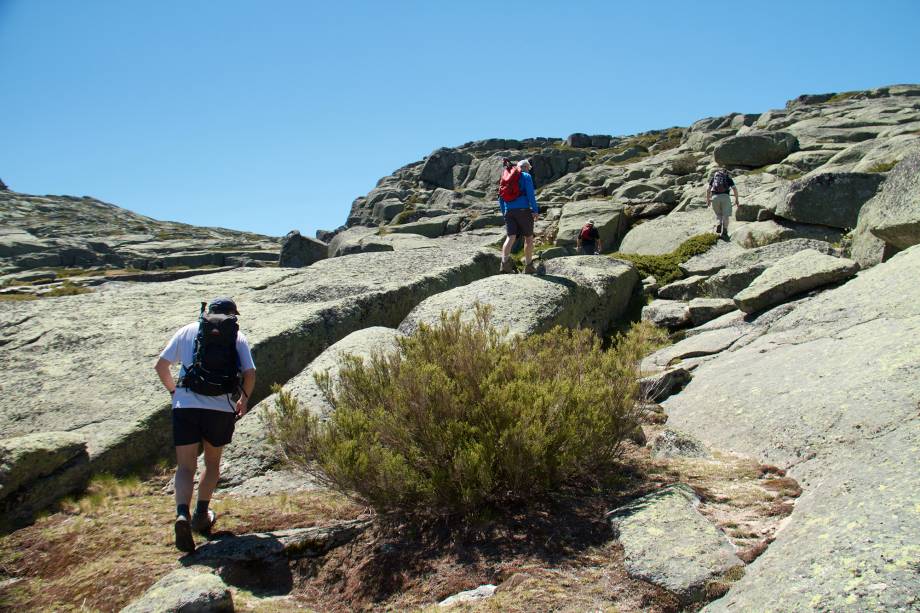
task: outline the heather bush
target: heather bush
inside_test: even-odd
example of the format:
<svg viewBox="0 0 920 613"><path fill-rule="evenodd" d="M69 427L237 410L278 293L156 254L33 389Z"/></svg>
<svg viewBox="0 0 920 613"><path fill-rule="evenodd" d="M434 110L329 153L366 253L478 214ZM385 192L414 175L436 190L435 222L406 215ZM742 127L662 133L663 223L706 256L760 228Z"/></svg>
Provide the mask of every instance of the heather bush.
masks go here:
<svg viewBox="0 0 920 613"><path fill-rule="evenodd" d="M382 512L397 512L413 515L473 515L509 502L525 502L568 485L592 483L612 475L625 437L638 426L636 401L638 363L656 337L654 328L640 325L615 339L608 350L591 331L559 328L527 338L509 338L491 326L488 308L477 306L474 314L462 319L460 313L443 314L438 325L421 327L413 336L401 339L397 350L363 358L347 355L336 377L322 375L316 378L334 409L326 419L308 412L287 392L279 391L275 409L265 417L269 435L289 461L328 485Z"/></svg>

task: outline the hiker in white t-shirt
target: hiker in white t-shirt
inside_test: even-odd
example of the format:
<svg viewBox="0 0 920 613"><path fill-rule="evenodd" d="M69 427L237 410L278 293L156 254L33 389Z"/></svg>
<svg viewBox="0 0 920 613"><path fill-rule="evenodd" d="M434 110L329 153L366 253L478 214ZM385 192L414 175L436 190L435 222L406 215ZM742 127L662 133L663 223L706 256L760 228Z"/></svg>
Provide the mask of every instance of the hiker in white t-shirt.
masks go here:
<svg viewBox="0 0 920 613"><path fill-rule="evenodd" d="M175 480L175 495L177 510L175 529L177 548L188 553L195 550L192 530L207 535L216 520L216 514L208 506L219 477L219 467L223 446L231 441L236 421L248 412L248 402L255 384L256 374L249 344L244 334L238 330L236 319L239 313L235 302L229 298L218 298L209 303L207 315L201 316L205 322L191 323L178 330L161 353L155 369L162 383L172 396L172 413L173 435L177 461ZM196 346L199 330L207 327L211 338L218 338L202 345L213 348L204 361L208 367L204 376L195 376L202 371L194 368ZM203 445L205 466L199 480L197 504L194 514L189 516L199 445ZM178 380L174 380L170 368L175 363L181 364Z"/></svg>

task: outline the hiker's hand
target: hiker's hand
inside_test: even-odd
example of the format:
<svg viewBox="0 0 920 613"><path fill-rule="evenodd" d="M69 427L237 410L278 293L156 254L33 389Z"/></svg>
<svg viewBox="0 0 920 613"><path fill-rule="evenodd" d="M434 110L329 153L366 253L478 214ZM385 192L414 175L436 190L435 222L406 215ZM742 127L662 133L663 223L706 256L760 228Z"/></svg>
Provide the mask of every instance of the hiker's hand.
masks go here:
<svg viewBox="0 0 920 613"><path fill-rule="evenodd" d="M533 216L533 220L536 221L539 219L539 215L538 213L534 213Z"/></svg>
<svg viewBox="0 0 920 613"><path fill-rule="evenodd" d="M236 403L235 412L238 419L243 417L248 411L248 401L245 396L241 396Z"/></svg>

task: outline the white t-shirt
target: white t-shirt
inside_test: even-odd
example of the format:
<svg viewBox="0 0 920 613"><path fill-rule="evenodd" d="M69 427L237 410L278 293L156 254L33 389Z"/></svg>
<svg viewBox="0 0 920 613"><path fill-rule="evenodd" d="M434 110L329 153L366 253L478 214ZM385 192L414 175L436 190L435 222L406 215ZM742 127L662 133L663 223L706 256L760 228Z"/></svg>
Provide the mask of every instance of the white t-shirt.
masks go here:
<svg viewBox="0 0 920 613"><path fill-rule="evenodd" d="M179 375L184 376L186 365L191 366L194 360L194 344L198 332L199 324L195 322L187 325L178 330L161 353L159 357L173 364L177 362L182 364ZM186 388L177 387L174 394L172 403L173 409L186 408L195 408L219 410L229 412L235 412L235 405L229 393L218 396L205 396L197 394ZM244 372L255 368L248 341L241 331L237 333L236 348L240 364L240 372Z"/></svg>

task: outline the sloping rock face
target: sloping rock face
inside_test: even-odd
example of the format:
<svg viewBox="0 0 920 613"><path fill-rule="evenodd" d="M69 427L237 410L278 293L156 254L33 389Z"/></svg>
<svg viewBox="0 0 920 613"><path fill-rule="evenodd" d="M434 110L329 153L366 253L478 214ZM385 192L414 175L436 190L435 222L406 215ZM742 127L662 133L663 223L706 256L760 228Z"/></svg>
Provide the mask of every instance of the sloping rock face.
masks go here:
<svg viewBox="0 0 920 613"><path fill-rule="evenodd" d="M92 470L118 472L167 448L170 441L168 398L151 370L157 355L176 329L196 319L198 302L219 295L233 295L244 314L243 329L251 342L259 376L252 403L264 399L272 382L283 383L298 373L326 347L357 329L375 325L396 326L416 305L428 297L493 273L499 266L497 252L455 247L448 249L424 249L393 253L367 254L323 260L303 269L257 269L236 271L159 284L154 292L145 286L110 286L91 294L5 305L0 315L0 363L7 374L0 402L0 439L47 431L70 431L86 438ZM93 393L73 393L84 386Z"/></svg>
<svg viewBox="0 0 920 613"><path fill-rule="evenodd" d="M608 515L614 532L624 547L626 569L630 576L648 581L675 594L686 604L704 598L705 583L742 565L727 537L696 510L699 501L690 487L679 483L647 496Z"/></svg>
<svg viewBox="0 0 920 613"><path fill-rule="evenodd" d="M720 354L700 361L684 391L663 401L671 426L689 432L711 446L750 454L785 468L805 488L787 524L767 551L751 565L727 596L706 608L711 611L820 609L832 611L910 610L918 605L915 561L920 557L920 516L915 512L920 501L920 424L918 420L920 347L916 341L920 332L920 247L914 246L833 290L769 311L750 323L743 320L730 324L742 338Z"/></svg>
<svg viewBox="0 0 920 613"><path fill-rule="evenodd" d="M157 269L174 266L239 265L245 260L277 262L280 246L279 239L251 233L155 220L89 197L53 196L37 196L9 191L0 191L0 273L10 273L42 267L85 267Z"/></svg>
<svg viewBox="0 0 920 613"><path fill-rule="evenodd" d="M645 255L660 255L670 253L691 237L708 232L712 232L715 224L715 217L712 211L704 206L685 211L676 211L666 216L655 219L634 227L626 235L621 243L619 252Z"/></svg>
<svg viewBox="0 0 920 613"><path fill-rule="evenodd" d="M0 509L21 504L24 499L27 504L42 506L52 503L59 495L73 492L80 487L89 470L86 440L80 435L67 432L39 432L32 434L0 440ZM59 479L55 476L65 472L70 476L66 479ZM28 487L29 492L20 492L23 487Z"/></svg>

